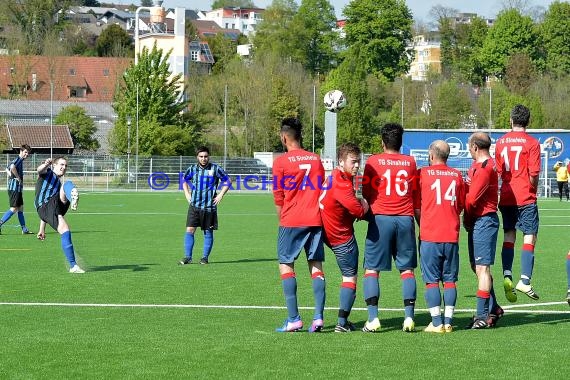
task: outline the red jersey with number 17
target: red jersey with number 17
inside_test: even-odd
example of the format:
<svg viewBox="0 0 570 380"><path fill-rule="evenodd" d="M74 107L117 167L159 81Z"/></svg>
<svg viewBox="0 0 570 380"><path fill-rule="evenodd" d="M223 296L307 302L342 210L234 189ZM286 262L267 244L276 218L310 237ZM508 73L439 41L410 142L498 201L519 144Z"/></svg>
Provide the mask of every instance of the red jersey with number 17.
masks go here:
<svg viewBox="0 0 570 380"><path fill-rule="evenodd" d="M331 174L332 182L327 184L323 189L320 200L319 205L321 209L321 217L323 222L324 238L326 244L332 247L348 242L354 234L354 229L353 224L356 218L361 218L365 215L364 208L356 196L351 176L343 172L337 168Z"/></svg>
<svg viewBox="0 0 570 380"><path fill-rule="evenodd" d="M414 209L420 209L420 203L418 174L414 158L408 155L387 153L382 153L370 156L366 163L362 180L362 192L363 196L368 202L373 214L389 215L410 216L414 216Z"/></svg>
<svg viewBox="0 0 570 380"><path fill-rule="evenodd" d="M461 172L442 164L422 168L420 172L421 202L420 240L437 243L458 243L460 225L460 215L464 206L465 193L463 180Z"/></svg>
<svg viewBox="0 0 570 380"><path fill-rule="evenodd" d="M323 183L326 179L324 169L319 156L317 154L300 149L296 149L288 152L277 158L273 164L273 192L275 205L282 207L280 217L280 227L306 227L322 225L318 201Z"/></svg>
<svg viewBox="0 0 570 380"><path fill-rule="evenodd" d="M518 132L512 131L507 133L502 137L497 140L495 148L495 159L498 173L502 180L499 205L504 206L522 206L536 202L537 194L537 188L531 185L530 180L530 176L538 176L541 168L540 145L536 139L525 132Z"/></svg>

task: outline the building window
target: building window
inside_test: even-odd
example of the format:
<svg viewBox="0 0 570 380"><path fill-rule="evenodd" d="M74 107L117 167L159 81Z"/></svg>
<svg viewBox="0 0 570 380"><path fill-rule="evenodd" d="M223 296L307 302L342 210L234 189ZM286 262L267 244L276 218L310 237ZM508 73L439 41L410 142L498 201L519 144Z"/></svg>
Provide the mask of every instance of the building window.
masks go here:
<svg viewBox="0 0 570 380"><path fill-rule="evenodd" d="M84 87L70 87L70 93L69 97L72 98L85 98L86 96L86 88Z"/></svg>
<svg viewBox="0 0 570 380"><path fill-rule="evenodd" d="M191 51L190 53L190 57L191 61L198 61L199 53L198 51Z"/></svg>
<svg viewBox="0 0 570 380"><path fill-rule="evenodd" d="M225 23L225 29L229 29L229 23Z"/></svg>
<svg viewBox="0 0 570 380"><path fill-rule="evenodd" d="M70 68L69 71L69 75L74 76L76 75L76 70L74 68Z"/></svg>
<svg viewBox="0 0 570 380"><path fill-rule="evenodd" d="M107 77L108 75L109 77L109 69L103 69L103 75Z"/></svg>

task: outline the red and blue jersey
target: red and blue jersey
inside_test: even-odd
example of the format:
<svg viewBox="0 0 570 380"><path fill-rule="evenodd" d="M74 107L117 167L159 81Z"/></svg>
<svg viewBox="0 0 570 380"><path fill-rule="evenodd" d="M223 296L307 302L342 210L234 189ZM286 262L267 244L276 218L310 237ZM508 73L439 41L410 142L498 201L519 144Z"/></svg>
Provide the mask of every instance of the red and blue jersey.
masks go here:
<svg viewBox="0 0 570 380"><path fill-rule="evenodd" d="M318 155L303 149L295 149L284 154L276 159L273 164L273 192L275 205L281 207L280 220L280 227L306 227L322 225L318 202L321 190L326 179L324 168Z"/></svg>
<svg viewBox="0 0 570 380"><path fill-rule="evenodd" d="M482 162L474 162L468 172L467 177L467 191L465 203L465 213L468 220L473 220L478 217L488 214L496 212L498 203L498 175L493 158L489 158Z"/></svg>
<svg viewBox="0 0 570 380"><path fill-rule="evenodd" d="M427 241L437 243L458 243L460 225L460 215L464 207L465 197L465 192L463 180L461 172L442 164L422 168L420 172L421 204L420 237L421 241Z"/></svg>
<svg viewBox="0 0 570 380"><path fill-rule="evenodd" d="M495 159L498 173L502 180L500 198L500 205L511 206L522 206L536 202L537 192L537 188L530 183L530 177L538 176L541 168L540 145L536 139L525 132L511 131L506 134L497 140L495 147Z"/></svg>
<svg viewBox="0 0 570 380"><path fill-rule="evenodd" d="M331 174L331 183L326 186L322 191L319 204L323 226L325 243L331 247L340 245L349 241L354 235L354 229L353 224L356 218L361 218L365 215L364 208L360 201L356 198L352 177L348 174L336 168Z"/></svg>
<svg viewBox="0 0 570 380"><path fill-rule="evenodd" d="M363 196L368 202L374 215L387 215L414 216L414 209L419 209L420 205L418 172L414 158L408 155L398 154L383 153L370 156L366 163L362 180L362 192Z"/></svg>

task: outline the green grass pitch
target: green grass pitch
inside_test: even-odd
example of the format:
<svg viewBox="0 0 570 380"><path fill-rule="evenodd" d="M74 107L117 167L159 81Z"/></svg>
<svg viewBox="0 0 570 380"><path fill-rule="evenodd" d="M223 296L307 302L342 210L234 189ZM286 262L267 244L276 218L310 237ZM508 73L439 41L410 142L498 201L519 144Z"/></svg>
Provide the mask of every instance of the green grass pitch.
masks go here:
<svg viewBox="0 0 570 380"><path fill-rule="evenodd" d="M2 229L0 240L0 379L113 378L368 378L566 378L570 329L570 309L564 300L566 295L565 257L569 247L570 203L553 200L540 201L541 227L537 248L534 284L542 299L535 302L520 294L518 304L507 303L500 281L496 281L498 301L508 309L496 330L463 331L475 306L476 279L468 266L466 250L462 242L458 301L454 333L436 336L421 332L407 334L400 331L403 318L400 281L396 272L381 274L381 333L334 334L340 277L333 255L327 248L327 308L323 334L280 334L273 332L286 317L275 252L277 221L271 195L228 193L219 210L220 230L216 232L210 265L176 265L183 255L183 238L187 206L182 192L139 193L83 193L78 211L67 214L79 263L88 271L83 275L69 275L57 233L49 229L46 241L40 242L33 235L21 236L15 216ZM301 312L306 325L312 320L312 293L305 261L299 260L296 268ZM430 321L423 296L423 287L418 270L418 297L415 327L421 331ZM360 283L351 319L360 328L367 316ZM25 192L28 227L37 232L38 219L33 207L32 192ZM362 257L365 223L357 222L357 235ZM199 232L193 255L199 261L203 242ZM521 241L517 243L514 273L519 274ZM497 279L501 278L499 265L493 269Z"/></svg>

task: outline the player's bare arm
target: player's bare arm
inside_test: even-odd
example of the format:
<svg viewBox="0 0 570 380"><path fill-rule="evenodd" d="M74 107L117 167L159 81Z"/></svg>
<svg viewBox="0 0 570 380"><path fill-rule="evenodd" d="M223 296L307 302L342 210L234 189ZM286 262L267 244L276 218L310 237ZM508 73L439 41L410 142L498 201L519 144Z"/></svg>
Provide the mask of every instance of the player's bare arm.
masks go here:
<svg viewBox="0 0 570 380"><path fill-rule="evenodd" d="M50 158L49 158L45 160L37 169L38 174L42 174L46 173L48 168L50 167L52 163L52 159Z"/></svg>

